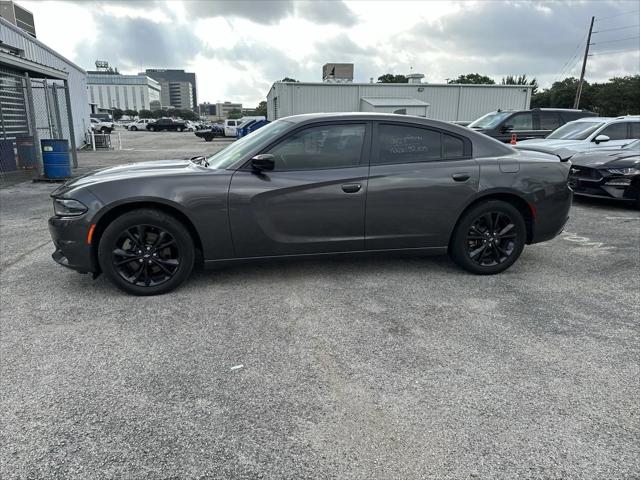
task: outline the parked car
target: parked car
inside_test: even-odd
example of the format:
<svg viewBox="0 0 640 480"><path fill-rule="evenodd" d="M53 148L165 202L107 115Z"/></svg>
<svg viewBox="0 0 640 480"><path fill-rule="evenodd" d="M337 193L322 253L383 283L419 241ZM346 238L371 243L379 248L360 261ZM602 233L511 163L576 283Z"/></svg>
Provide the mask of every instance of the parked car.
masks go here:
<svg viewBox="0 0 640 480"><path fill-rule="evenodd" d="M176 131L181 132L187 129L185 121L180 120L176 120L169 118L162 118L152 122L148 123L146 127L147 130L156 131Z"/></svg>
<svg viewBox="0 0 640 480"><path fill-rule="evenodd" d="M147 125L154 122L156 120L152 119L145 118L143 119L139 119L132 122L127 125L127 129L131 131L144 130L146 130Z"/></svg>
<svg viewBox="0 0 640 480"><path fill-rule="evenodd" d="M208 142L212 141L215 137L224 137L224 127L218 124L213 124L209 129L201 130L195 132L196 136L203 139Z"/></svg>
<svg viewBox="0 0 640 480"><path fill-rule="evenodd" d="M571 157L571 167L569 177L569 185L577 195L601 197L623 201L634 202L637 208L640 208L640 140L636 140L620 148L608 148L579 153Z"/></svg>
<svg viewBox="0 0 640 480"><path fill-rule="evenodd" d="M544 138L559 127L568 122L584 117L593 117L598 114L584 110L540 108L529 110L499 110L489 113L470 123L468 127L503 142L510 142L512 135L515 134L518 141L527 139Z"/></svg>
<svg viewBox="0 0 640 480"><path fill-rule="evenodd" d="M265 116L246 116L239 119L234 120L230 119L226 119L224 123L225 136L230 137L237 137L237 128L248 122L252 120L259 121L266 120Z"/></svg>
<svg viewBox="0 0 640 480"><path fill-rule="evenodd" d="M617 118L599 117L587 117L567 123L553 132L544 139L529 140L518 142L518 146L540 146L550 150L557 149L564 149L576 152L615 147L619 148L635 139L640 139L640 116L622 116Z"/></svg>
<svg viewBox="0 0 640 480"><path fill-rule="evenodd" d="M96 118L90 118L91 126L91 130L95 133L104 133L102 134L111 133L115 127L113 122L109 121L103 121Z"/></svg>
<svg viewBox="0 0 640 480"><path fill-rule="evenodd" d="M113 122L113 117L111 114L105 113L91 113L89 118L94 118L101 121L109 122Z"/></svg>
<svg viewBox="0 0 640 480"><path fill-rule="evenodd" d="M467 128L424 118L385 114L357 113L349 114L308 114L280 119L239 140L210 157L149 162L111 167L69 181L52 193L55 215L48 221L55 248L53 258L62 265L82 272L103 273L120 289L136 295L152 295L170 291L187 279L198 257L209 267L269 257L368 253L388 250L435 254L448 252L460 267L477 274L496 274L512 266L526 245L551 239L561 231L568 217L572 195L567 183L570 164L553 155L517 150Z"/></svg>

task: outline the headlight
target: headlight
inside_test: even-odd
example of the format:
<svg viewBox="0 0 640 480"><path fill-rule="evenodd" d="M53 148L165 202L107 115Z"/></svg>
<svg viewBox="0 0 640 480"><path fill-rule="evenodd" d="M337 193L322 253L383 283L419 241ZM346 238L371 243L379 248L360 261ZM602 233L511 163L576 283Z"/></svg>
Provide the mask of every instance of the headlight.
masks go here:
<svg viewBox="0 0 640 480"><path fill-rule="evenodd" d="M635 175L640 174L640 168L632 167L629 167L625 168L615 168L607 169L608 172L613 174L620 175Z"/></svg>
<svg viewBox="0 0 640 480"><path fill-rule="evenodd" d="M71 199L54 198L53 202L54 206L54 211L56 215L61 216L77 216L81 215L87 211L87 207L83 204L77 200Z"/></svg>

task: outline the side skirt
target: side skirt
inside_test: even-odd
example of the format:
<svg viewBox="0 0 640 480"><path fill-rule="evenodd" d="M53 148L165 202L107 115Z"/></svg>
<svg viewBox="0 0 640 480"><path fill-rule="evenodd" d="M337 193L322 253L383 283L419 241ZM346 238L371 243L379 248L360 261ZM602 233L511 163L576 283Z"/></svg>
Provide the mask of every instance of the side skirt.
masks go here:
<svg viewBox="0 0 640 480"><path fill-rule="evenodd" d="M298 259L351 257L359 258L380 256L386 254L392 254L414 256L421 256L442 255L447 253L448 247L429 247L427 248L390 249L376 250L365 250L359 251L335 252L285 255L269 256L249 257L208 260L204 260L204 267L208 269L213 269L230 265L264 261L293 260Z"/></svg>

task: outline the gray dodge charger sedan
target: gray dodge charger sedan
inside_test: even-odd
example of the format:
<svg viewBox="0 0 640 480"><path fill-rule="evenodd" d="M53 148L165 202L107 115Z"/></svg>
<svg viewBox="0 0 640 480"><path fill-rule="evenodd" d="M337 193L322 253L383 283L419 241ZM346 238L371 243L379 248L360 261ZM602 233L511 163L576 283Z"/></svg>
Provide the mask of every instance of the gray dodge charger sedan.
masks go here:
<svg viewBox="0 0 640 480"><path fill-rule="evenodd" d="M567 220L573 194L567 184L570 165L554 155L533 151L520 151L467 128L428 119L399 115L353 113L349 114L309 114L280 119L239 140L211 157L147 162L108 168L67 182L52 194L55 214L48 222L56 249L52 257L62 265L84 273L104 274L120 289L139 296L169 292L187 279L196 264L213 266L252 259L317 255L349 255L386 251L448 253L460 267L477 274L494 274L505 270L517 260L525 245L548 240L558 235Z"/></svg>

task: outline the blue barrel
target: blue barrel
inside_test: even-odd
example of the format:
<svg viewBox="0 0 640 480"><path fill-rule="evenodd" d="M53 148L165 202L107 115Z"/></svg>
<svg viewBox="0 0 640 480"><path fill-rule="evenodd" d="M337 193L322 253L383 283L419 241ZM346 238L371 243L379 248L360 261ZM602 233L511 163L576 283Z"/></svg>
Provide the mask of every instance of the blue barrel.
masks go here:
<svg viewBox="0 0 640 480"><path fill-rule="evenodd" d="M53 179L67 178L71 176L71 169L69 151L69 144L67 139L42 139L41 142L44 172L45 177Z"/></svg>

